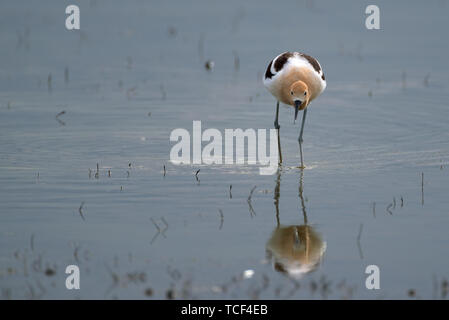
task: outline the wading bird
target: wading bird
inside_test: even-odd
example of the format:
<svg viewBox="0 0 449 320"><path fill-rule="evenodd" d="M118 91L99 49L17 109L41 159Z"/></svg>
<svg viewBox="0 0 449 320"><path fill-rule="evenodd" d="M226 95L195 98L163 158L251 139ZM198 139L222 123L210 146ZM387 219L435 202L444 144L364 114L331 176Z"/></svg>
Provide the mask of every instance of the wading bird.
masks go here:
<svg viewBox="0 0 449 320"><path fill-rule="evenodd" d="M308 104L323 92L326 87L325 77L322 69L318 61L313 57L303 53L295 52L286 52L279 55L270 62L265 73L263 81L264 85L277 100L274 125L277 130L278 141L279 163L282 163L282 157L279 132L280 126L278 120L280 102L295 107L295 113L294 117L295 121L299 110L304 110L302 120L300 132L298 139L300 152L301 168L304 168L302 147L304 126Z"/></svg>
<svg viewBox="0 0 449 320"><path fill-rule="evenodd" d="M275 189L274 190L274 201L276 217L276 227L273 231L266 245L266 258L271 261L275 270L294 278L299 279L307 273L314 271L318 268L326 251L327 243L322 238L320 234L311 226L308 223L305 201L303 194L304 187L303 174L303 170L300 171L299 192L299 196L302 209L303 221L303 225L281 225L279 211L280 193L281 170L278 170Z"/></svg>

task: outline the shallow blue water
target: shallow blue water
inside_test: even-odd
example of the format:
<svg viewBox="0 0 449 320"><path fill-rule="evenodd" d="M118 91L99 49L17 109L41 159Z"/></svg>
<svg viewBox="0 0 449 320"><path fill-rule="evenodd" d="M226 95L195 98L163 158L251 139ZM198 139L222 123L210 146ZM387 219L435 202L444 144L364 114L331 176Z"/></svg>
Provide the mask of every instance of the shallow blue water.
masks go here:
<svg viewBox="0 0 449 320"><path fill-rule="evenodd" d="M449 143L448 66L445 60L449 50L445 37L447 1L417 4L381 2L381 31L369 31L364 28L364 8L370 3L339 5L318 1L277 5L269 2L198 2L193 4L132 1L125 5L117 1L80 1L81 32L64 29L65 3L46 1L31 5L25 2L5 1L0 8L0 284L3 298L146 298L145 289L152 288L152 298L165 298L168 289L173 289L177 298L406 298L410 288L421 298L441 298L441 287L448 274L448 183ZM250 128L273 128L275 100L262 86L261 77L270 59L286 50L300 50L311 54L321 61L328 83L326 91L310 106L304 135L305 169L302 175L298 166L298 124L293 125L293 109L281 108L280 117L284 164L279 176L260 176L258 165L173 165L169 161L171 131L179 127L192 131L192 121L201 119L203 129ZM267 243L277 227L275 198L279 187L279 224L298 227L306 222L327 245L317 269L297 280L276 271L266 253ZM64 268L69 264L79 264L81 271L81 291L66 290ZM372 263L381 269L381 290L366 290L364 269ZM216 62L213 71L204 70L205 60ZM250 280L240 277L245 270L255 270ZM64 68L69 68L69 82L64 81ZM235 69L235 54L240 66ZM51 73L51 91L47 85Z"/></svg>

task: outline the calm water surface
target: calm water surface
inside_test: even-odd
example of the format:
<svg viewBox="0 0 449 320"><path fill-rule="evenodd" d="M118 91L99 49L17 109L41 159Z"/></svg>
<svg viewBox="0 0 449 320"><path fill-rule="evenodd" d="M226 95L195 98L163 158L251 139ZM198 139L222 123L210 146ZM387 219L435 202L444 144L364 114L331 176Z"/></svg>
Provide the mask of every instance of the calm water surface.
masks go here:
<svg viewBox="0 0 449 320"><path fill-rule="evenodd" d="M84 298L166 298L169 291L177 298L360 298L369 299L408 298L408 290L414 289L418 298L445 298L444 284L449 275L449 167L449 77L447 31L448 1L377 3L381 9L381 31L369 31L364 28L364 10L368 2L329 3L322 1L273 3L269 2L159 2L79 1L81 12L81 31L65 30L65 4L58 1L2 1L0 13L0 282L1 298ZM297 141L299 124L293 124L293 109L280 108L280 121L285 165L273 176L260 176L258 165L175 166L169 162L170 132L177 127L192 131L192 121L201 119L203 128L272 128L276 101L262 86L261 78L270 59L285 50L299 50L317 57L324 69L329 87L310 107L304 135L305 171L296 168L299 160ZM76 263L81 269L81 291L65 289L65 266ZM365 267L375 263L381 271L381 290L365 289ZM203 68L207 59L216 62L212 71Z"/></svg>

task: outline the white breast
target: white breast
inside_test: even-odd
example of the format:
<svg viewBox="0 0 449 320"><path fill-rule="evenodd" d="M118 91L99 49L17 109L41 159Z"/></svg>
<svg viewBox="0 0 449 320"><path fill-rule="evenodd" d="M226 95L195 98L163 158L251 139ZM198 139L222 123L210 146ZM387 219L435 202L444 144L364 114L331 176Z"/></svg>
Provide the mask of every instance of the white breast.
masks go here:
<svg viewBox="0 0 449 320"><path fill-rule="evenodd" d="M312 81L317 85L318 89L316 96L320 95L326 87L326 83L323 71L318 61L314 58L305 54L297 52L284 52L272 60L269 64L265 73L263 80L264 85L272 94L276 96L280 88L279 87L280 80L292 71L304 68L308 70L313 77Z"/></svg>

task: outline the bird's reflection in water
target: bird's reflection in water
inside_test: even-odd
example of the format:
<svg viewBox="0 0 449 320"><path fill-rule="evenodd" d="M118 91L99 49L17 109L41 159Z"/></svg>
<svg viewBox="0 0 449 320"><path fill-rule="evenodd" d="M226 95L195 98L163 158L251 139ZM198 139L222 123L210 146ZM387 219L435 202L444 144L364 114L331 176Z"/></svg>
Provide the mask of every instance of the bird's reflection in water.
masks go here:
<svg viewBox="0 0 449 320"><path fill-rule="evenodd" d="M277 174L276 185L274 193L274 201L276 212L276 217L277 225L266 245L267 258L271 260L275 270L295 278L300 278L305 274L316 270L320 263L326 248L326 244L318 233L308 223L306 209L303 194L303 169L300 173L299 194L303 217L303 225L294 225L284 226L280 224L279 211L280 186L281 174L279 170Z"/></svg>

